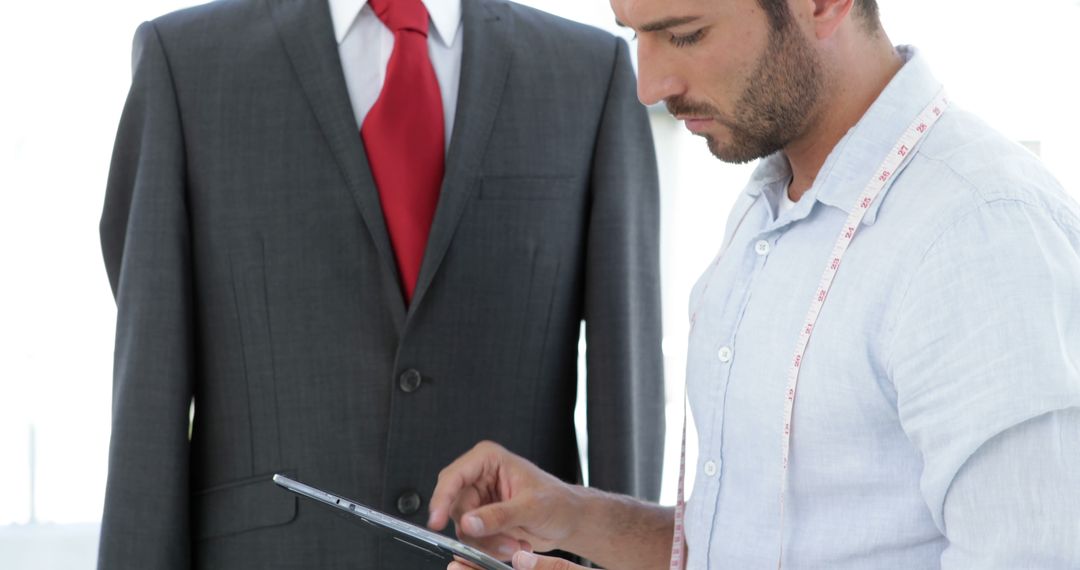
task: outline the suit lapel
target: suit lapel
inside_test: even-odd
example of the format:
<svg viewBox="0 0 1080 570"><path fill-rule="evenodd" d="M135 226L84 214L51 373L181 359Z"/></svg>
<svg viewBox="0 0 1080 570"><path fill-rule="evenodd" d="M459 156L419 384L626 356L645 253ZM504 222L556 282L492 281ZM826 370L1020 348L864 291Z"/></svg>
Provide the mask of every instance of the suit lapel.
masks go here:
<svg viewBox="0 0 1080 570"><path fill-rule="evenodd" d="M409 315L420 305L445 255L465 208L477 190L482 160L501 101L511 57L512 20L506 3L483 0L462 0L463 20L463 48L460 84L455 113L455 123L446 163L446 169L436 213L429 237Z"/></svg>
<svg viewBox="0 0 1080 570"><path fill-rule="evenodd" d="M266 0L272 17L292 65L331 150L377 249L386 297L399 333L404 325L405 309L392 248L386 228L377 191L351 106L335 39L327 2L311 0Z"/></svg>

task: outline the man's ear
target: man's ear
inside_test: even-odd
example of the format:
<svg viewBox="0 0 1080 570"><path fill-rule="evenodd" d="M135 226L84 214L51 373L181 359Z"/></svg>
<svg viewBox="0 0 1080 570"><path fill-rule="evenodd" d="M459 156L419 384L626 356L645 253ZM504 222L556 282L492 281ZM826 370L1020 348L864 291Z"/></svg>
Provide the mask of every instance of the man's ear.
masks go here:
<svg viewBox="0 0 1080 570"><path fill-rule="evenodd" d="M802 4L797 9L805 10L804 14L809 20L816 38L820 40L830 38L849 17L854 6L855 0L797 0L795 4Z"/></svg>

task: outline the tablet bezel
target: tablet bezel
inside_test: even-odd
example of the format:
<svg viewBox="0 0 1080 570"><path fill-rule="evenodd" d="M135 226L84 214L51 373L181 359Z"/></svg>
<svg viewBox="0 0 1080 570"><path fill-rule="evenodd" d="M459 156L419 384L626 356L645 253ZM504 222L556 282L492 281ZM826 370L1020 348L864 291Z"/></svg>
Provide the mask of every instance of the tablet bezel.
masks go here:
<svg viewBox="0 0 1080 570"><path fill-rule="evenodd" d="M474 548L439 534L383 513L354 501L299 482L280 474L275 474L272 482L289 491L353 515L385 532L390 533L392 537L408 545L449 562L456 556L461 558L485 570L513 570L510 566Z"/></svg>

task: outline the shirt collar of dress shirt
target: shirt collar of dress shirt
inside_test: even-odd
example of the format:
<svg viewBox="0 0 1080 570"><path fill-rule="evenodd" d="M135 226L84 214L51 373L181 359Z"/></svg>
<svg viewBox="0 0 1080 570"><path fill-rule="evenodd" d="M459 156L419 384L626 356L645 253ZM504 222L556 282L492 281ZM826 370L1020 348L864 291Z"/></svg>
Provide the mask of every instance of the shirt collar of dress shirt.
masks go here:
<svg viewBox="0 0 1080 570"><path fill-rule="evenodd" d="M462 18L462 11L461 0L422 0L425 6L439 38L448 47L453 46ZM367 0L329 0L330 11L338 45L343 42L350 28L362 9L367 4Z"/></svg>
<svg viewBox="0 0 1080 570"><path fill-rule="evenodd" d="M925 60L913 46L899 46L897 50L906 62L877 99L854 127L843 137L830 154L818 174L812 187L804 197L838 208L850 214L858 198L877 169L913 120L940 91L941 85L933 76ZM747 187L747 194L757 197L767 185L792 176L789 164L782 152L762 159ZM868 211L863 221L867 226L874 223L882 200L878 199Z"/></svg>

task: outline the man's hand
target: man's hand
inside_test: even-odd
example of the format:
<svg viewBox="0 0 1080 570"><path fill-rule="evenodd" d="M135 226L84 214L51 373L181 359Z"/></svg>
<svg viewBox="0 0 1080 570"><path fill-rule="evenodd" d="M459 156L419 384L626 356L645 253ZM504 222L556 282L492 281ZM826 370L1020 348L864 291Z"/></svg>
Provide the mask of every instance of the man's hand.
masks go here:
<svg viewBox="0 0 1080 570"><path fill-rule="evenodd" d="M513 556L513 568L516 570L587 570L583 567L572 563L564 559L541 556L522 551ZM457 562L453 562L448 566L447 570L475 570L473 566Z"/></svg>
<svg viewBox="0 0 1080 570"><path fill-rule="evenodd" d="M508 560L518 551L547 551L565 547L567 540L575 533L580 505L580 488L569 485L548 474L529 462L494 443L482 442L442 471L430 503L429 527L437 531L444 529L452 517L455 522L459 539L502 560ZM568 566L533 565L518 568L573 568Z"/></svg>
<svg viewBox="0 0 1080 570"><path fill-rule="evenodd" d="M674 513L673 509L639 501L633 498L567 484L544 472L534 465L489 441L478 445L441 472L430 505L429 527L440 532L453 518L460 539L502 560L514 559L514 569L571 570L582 568L562 560L532 555L533 549L543 552L558 549L579 555L604 567L625 570L654 570L667 564L672 544ZM471 566L460 561L451 564L448 568L462 570Z"/></svg>

